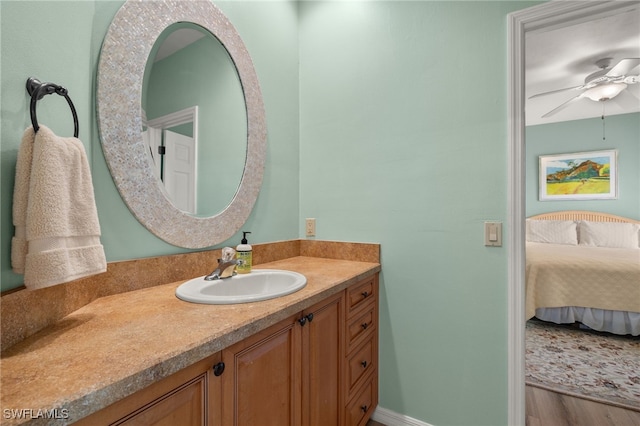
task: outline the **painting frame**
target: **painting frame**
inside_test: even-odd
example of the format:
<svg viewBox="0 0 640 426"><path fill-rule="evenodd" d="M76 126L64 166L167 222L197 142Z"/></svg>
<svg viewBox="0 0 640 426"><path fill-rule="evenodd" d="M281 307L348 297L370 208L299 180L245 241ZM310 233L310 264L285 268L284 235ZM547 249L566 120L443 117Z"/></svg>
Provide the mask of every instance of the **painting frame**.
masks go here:
<svg viewBox="0 0 640 426"><path fill-rule="evenodd" d="M617 199L618 187L617 149L546 155L539 155L539 201L566 200L606 200Z"/></svg>

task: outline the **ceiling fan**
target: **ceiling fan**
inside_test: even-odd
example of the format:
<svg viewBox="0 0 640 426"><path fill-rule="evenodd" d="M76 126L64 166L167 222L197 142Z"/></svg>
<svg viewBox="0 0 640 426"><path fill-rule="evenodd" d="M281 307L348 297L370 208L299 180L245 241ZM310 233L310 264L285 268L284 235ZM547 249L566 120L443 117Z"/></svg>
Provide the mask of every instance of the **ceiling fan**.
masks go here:
<svg viewBox="0 0 640 426"><path fill-rule="evenodd" d="M583 98L588 98L594 101L604 101L612 99L626 89L628 85L640 82L640 75L628 75L630 71L640 64L640 58L626 58L619 61L615 66L611 67L612 58L604 58L599 60L594 64L601 69L588 75L585 79L582 85L561 89L545 92L534 95L529 98L530 99L571 90L582 90L582 92L575 97L570 99L542 116L544 118L551 116L564 109L573 103Z"/></svg>

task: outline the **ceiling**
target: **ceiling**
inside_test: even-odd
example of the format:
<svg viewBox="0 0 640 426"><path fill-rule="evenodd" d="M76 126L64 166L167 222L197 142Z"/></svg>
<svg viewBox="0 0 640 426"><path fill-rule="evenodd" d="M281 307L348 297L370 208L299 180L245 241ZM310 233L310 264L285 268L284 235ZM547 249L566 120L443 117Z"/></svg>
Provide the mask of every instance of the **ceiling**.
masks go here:
<svg viewBox="0 0 640 426"><path fill-rule="evenodd" d="M165 58L205 36L204 33L198 30L190 28L180 28L173 31L166 37L157 51L154 61L155 63Z"/></svg>
<svg viewBox="0 0 640 426"><path fill-rule="evenodd" d="M569 23L561 27L545 28L527 32L525 46L526 76L525 94L527 99L525 109L526 115L526 125L533 125L597 117L602 117L603 111L607 116L640 111L640 82L630 86L614 99L604 102L598 102L585 98L580 99L564 109L547 118L541 117L570 99L576 97L582 91L572 90L551 94L533 99L527 98L535 94L582 85L586 76L599 70L596 61L605 58L612 58L611 67L623 58L640 58L640 2L630 2L632 6L616 13L577 23ZM186 28L175 30L165 41L154 60L162 59L203 36L201 32ZM629 72L634 75L640 74L640 65Z"/></svg>
<svg viewBox="0 0 640 426"><path fill-rule="evenodd" d="M529 97L539 93L583 85L585 77L599 69L595 62L604 58L612 58L611 67L623 58L640 58L640 2L635 2L623 12L561 27L548 28L527 32L525 41L526 81L525 94L527 99L525 107L526 125L533 125L597 117L605 116L635 112L640 112L640 83L633 84L613 99L603 102L598 102L585 98L581 98L546 119L543 115L580 94L580 90L570 90L531 99ZM640 75L640 65L629 71L633 75Z"/></svg>

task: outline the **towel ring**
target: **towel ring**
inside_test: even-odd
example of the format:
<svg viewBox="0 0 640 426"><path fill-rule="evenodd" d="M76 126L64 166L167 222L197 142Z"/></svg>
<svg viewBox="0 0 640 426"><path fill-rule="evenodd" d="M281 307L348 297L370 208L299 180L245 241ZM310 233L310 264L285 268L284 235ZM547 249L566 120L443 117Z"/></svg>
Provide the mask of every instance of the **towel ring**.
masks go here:
<svg viewBox="0 0 640 426"><path fill-rule="evenodd" d="M69 96L66 88L52 83L42 83L37 79L31 76L27 81L26 86L27 92L31 95L30 110L31 121L35 134L39 129L36 113L36 103L46 95L56 93L66 99L72 112L74 123L74 137L78 138L79 132L79 125L76 110Z"/></svg>

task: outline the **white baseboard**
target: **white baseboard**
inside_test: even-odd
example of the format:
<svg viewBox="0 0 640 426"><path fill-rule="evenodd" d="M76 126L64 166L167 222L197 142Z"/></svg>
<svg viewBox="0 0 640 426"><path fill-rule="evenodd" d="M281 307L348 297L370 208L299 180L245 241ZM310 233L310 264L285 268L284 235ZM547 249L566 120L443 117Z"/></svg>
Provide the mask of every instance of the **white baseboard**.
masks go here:
<svg viewBox="0 0 640 426"><path fill-rule="evenodd" d="M433 426L429 424L410 417L402 414L396 413L390 410L378 406L375 410L372 416L372 419L377 422L381 423L387 426Z"/></svg>

